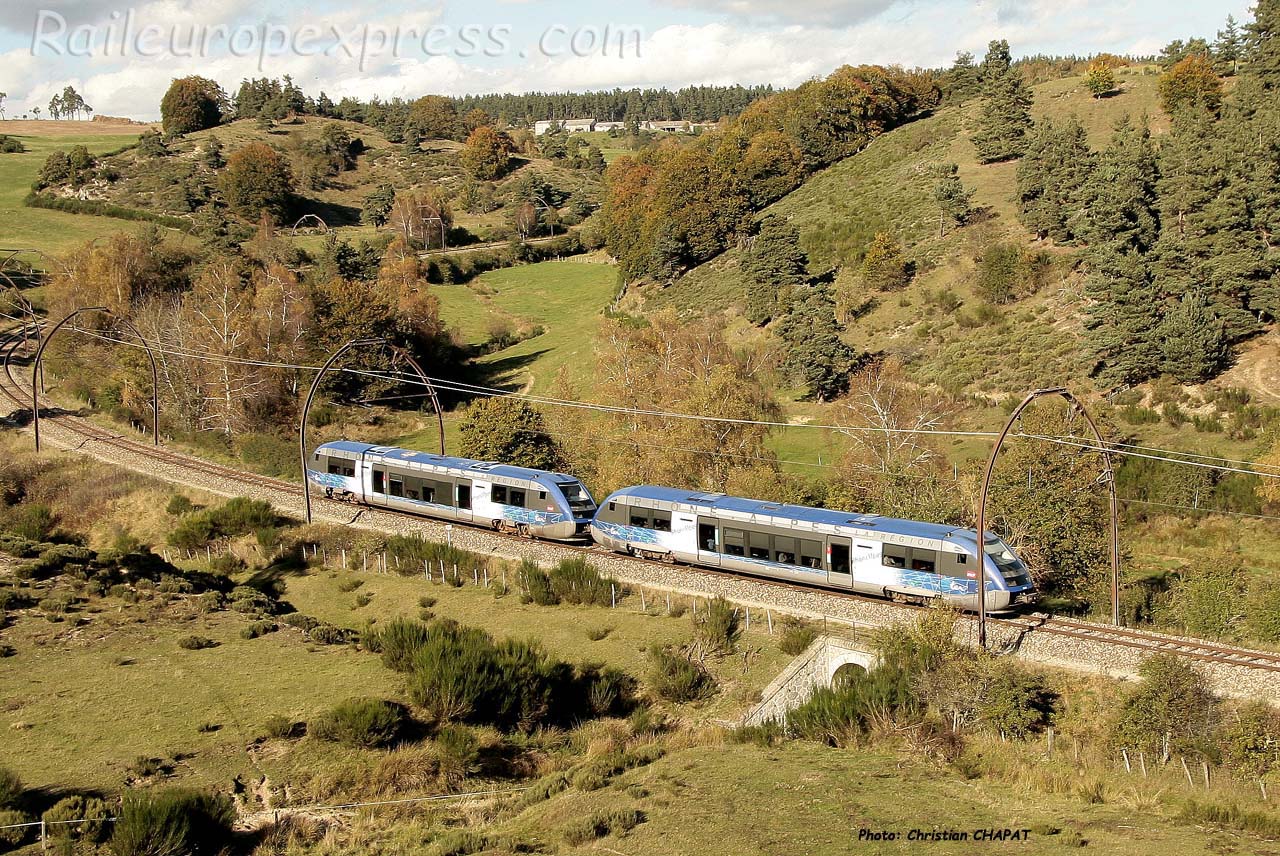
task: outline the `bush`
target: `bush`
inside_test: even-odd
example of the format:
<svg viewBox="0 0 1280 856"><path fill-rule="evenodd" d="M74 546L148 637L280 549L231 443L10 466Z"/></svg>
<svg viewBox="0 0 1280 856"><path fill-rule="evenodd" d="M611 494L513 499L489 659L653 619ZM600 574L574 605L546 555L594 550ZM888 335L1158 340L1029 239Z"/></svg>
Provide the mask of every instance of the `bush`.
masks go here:
<svg viewBox="0 0 1280 856"><path fill-rule="evenodd" d="M309 636L311 640L320 644L333 645L346 644L355 640L356 636L354 631L333 625L323 624L318 624L310 629Z"/></svg>
<svg viewBox="0 0 1280 856"><path fill-rule="evenodd" d="M51 509L46 505L39 503L24 503L14 507L6 517L5 528L17 536L36 542L48 541L53 534L56 527L56 519Z"/></svg>
<svg viewBox="0 0 1280 856"><path fill-rule="evenodd" d="M345 593L351 592L365 584L363 580L357 578L344 580L339 582L337 587L340 592Z"/></svg>
<svg viewBox="0 0 1280 856"><path fill-rule="evenodd" d="M282 620L287 624L293 627L309 632L320 625L319 619L298 612L294 612L283 616Z"/></svg>
<svg viewBox="0 0 1280 856"><path fill-rule="evenodd" d="M99 842L105 839L108 828L108 819L112 814L106 802L99 798L74 795L60 800L42 814L41 818L47 825L49 836L58 839L80 840L90 842ZM81 820L88 819L85 823L63 823L63 821Z"/></svg>
<svg viewBox="0 0 1280 856"><path fill-rule="evenodd" d="M191 635L179 639L177 644L182 648L188 650L200 650L215 647L219 644L216 641L208 638L196 635Z"/></svg>
<svg viewBox="0 0 1280 856"><path fill-rule="evenodd" d="M263 732L267 737L277 739L286 739L294 737L296 732L294 721L285 716L277 714L267 717L263 725Z"/></svg>
<svg viewBox="0 0 1280 856"><path fill-rule="evenodd" d="M439 772L447 787L453 788L480 769L480 741L472 730L464 726L449 725L440 729L435 736L435 744L438 752Z"/></svg>
<svg viewBox="0 0 1280 856"><path fill-rule="evenodd" d="M817 637L817 631L812 625L799 619L788 617L783 619L783 628L779 646L782 652L792 656L796 656L806 650L814 641Z"/></svg>
<svg viewBox="0 0 1280 856"><path fill-rule="evenodd" d="M21 845L31 833L33 828L17 826L18 828L0 829L0 845L7 845L4 849ZM10 809L2 809L0 813L0 827L7 826L14 826L31 822L33 818L24 812Z"/></svg>
<svg viewBox="0 0 1280 856"><path fill-rule="evenodd" d="M26 151L25 147L21 141L8 135L0 134L0 153L22 153Z"/></svg>
<svg viewBox="0 0 1280 856"><path fill-rule="evenodd" d="M714 694L716 687L715 681L702 665L682 655L674 653L655 645L649 652L652 663L650 682L655 693L665 700L682 703L704 699Z"/></svg>
<svg viewBox="0 0 1280 856"><path fill-rule="evenodd" d="M235 818L235 810L231 798L222 794L211 794L189 789L176 788L161 790L132 790L126 792L119 818L113 829L110 846L115 856L177 856L181 854L199 855L219 853L231 843L231 826Z"/></svg>
<svg viewBox="0 0 1280 856"><path fill-rule="evenodd" d="M711 652L732 653L741 634L741 623L736 608L721 595L709 602L705 613L695 615L694 622L695 638Z"/></svg>
<svg viewBox="0 0 1280 856"><path fill-rule="evenodd" d="M574 557L561 561L550 573L550 586L559 600L571 604L609 606L612 602L615 582L610 578L603 578L595 567L591 566L584 558Z"/></svg>
<svg viewBox="0 0 1280 856"><path fill-rule="evenodd" d="M9 809L18 807L24 793L24 788L18 775L8 768L0 767L0 809Z"/></svg>
<svg viewBox="0 0 1280 856"><path fill-rule="evenodd" d="M1280 641L1280 588L1268 580L1259 578L1249 587L1246 603L1246 615L1245 622L1251 636L1257 640L1274 643Z"/></svg>
<svg viewBox="0 0 1280 856"><path fill-rule="evenodd" d="M195 507L192 501L186 496L182 494L174 494L170 499L166 507L166 513L172 516L179 517L183 516L193 511Z"/></svg>
<svg viewBox="0 0 1280 856"><path fill-rule="evenodd" d="M900 666L886 664L870 672L857 672L837 687L819 687L807 701L787 714L787 727L790 732L800 737L838 746L848 746L858 741L867 731L873 719L894 717L906 712L914 712L918 705L912 688L911 673Z"/></svg>
<svg viewBox="0 0 1280 856"><path fill-rule="evenodd" d="M547 606L557 604L559 599L552 587L550 575L530 559L523 559L518 571L523 593L521 602Z"/></svg>
<svg viewBox="0 0 1280 856"><path fill-rule="evenodd" d="M242 629L240 636L245 639L253 639L277 631L277 625L274 621L261 620L254 622Z"/></svg>
<svg viewBox="0 0 1280 856"><path fill-rule="evenodd" d="M1140 684L1124 699L1112 728L1112 739L1118 746L1133 749L1144 749L1156 755L1160 752L1168 735L1173 752L1193 752L1203 747L1212 717L1215 700L1202 674L1195 668L1171 654L1156 654L1144 661L1139 668Z"/></svg>
<svg viewBox="0 0 1280 856"><path fill-rule="evenodd" d="M407 672L412 669L415 656L419 650L427 641L430 635L429 626L420 622L403 618L396 618L387 623L375 634L383 665L396 671Z"/></svg>
<svg viewBox="0 0 1280 856"><path fill-rule="evenodd" d="M1241 607L1245 600L1246 578L1241 566L1212 562L1198 565L1192 569L1184 569L1172 591L1171 611L1178 622L1191 633L1212 639L1236 638L1242 617Z"/></svg>
<svg viewBox="0 0 1280 856"><path fill-rule="evenodd" d="M600 811L572 823L565 828L563 835L566 843L572 846L578 846L610 834L620 834L633 828L645 820L643 812L636 809L615 809L607 811Z"/></svg>
<svg viewBox="0 0 1280 856"><path fill-rule="evenodd" d="M221 506L185 515L168 537L169 544L179 549L196 550L204 546L214 539L235 537L275 526L277 522L277 516L269 503L237 496Z"/></svg>
<svg viewBox="0 0 1280 856"><path fill-rule="evenodd" d="M308 733L322 739L357 748L375 748L389 745L398 738L408 721L408 715L403 705L376 698L351 698L311 721L308 726Z"/></svg>

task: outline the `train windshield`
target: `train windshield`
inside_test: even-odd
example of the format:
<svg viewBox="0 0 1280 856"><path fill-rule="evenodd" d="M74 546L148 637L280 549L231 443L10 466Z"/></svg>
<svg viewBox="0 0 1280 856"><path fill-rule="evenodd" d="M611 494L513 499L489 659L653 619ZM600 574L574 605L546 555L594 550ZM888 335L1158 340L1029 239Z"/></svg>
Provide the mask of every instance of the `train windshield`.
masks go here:
<svg viewBox="0 0 1280 856"><path fill-rule="evenodd" d="M1005 543L998 539L987 539L984 543L985 551L1006 579L1021 576L1025 573L1025 567L1021 561Z"/></svg>
<svg viewBox="0 0 1280 856"><path fill-rule="evenodd" d="M576 514L593 512L595 508L594 502L580 482L566 482L564 483L557 483L557 487L561 490L572 511Z"/></svg>

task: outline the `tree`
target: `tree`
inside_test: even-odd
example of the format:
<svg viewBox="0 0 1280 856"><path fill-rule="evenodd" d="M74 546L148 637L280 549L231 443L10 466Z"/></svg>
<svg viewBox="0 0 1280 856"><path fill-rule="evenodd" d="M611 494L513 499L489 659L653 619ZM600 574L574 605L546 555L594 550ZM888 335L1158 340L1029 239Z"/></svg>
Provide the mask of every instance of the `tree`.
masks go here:
<svg viewBox="0 0 1280 856"><path fill-rule="evenodd" d="M228 205L234 213L247 220L257 221L266 213L278 222L282 221L291 199L292 176L287 162L276 150L265 144L255 142L242 147L231 155L219 179L219 187Z"/></svg>
<svg viewBox="0 0 1280 856"><path fill-rule="evenodd" d="M1221 106L1223 93L1221 80L1215 72L1209 60L1202 54L1193 54L1178 62L1160 77L1158 87L1162 106L1167 113L1174 114L1186 108L1199 106L1216 116Z"/></svg>
<svg viewBox="0 0 1280 856"><path fill-rule="evenodd" d="M5 118L5 114L4 101L8 98L7 93L3 92L0 92L0 120L3 120Z"/></svg>
<svg viewBox="0 0 1280 856"><path fill-rule="evenodd" d="M413 246L428 247L437 245L443 249L448 230L452 225L452 212L440 189L433 186L415 192L395 195L388 218L390 225L399 232L404 241Z"/></svg>
<svg viewBox="0 0 1280 856"><path fill-rule="evenodd" d="M482 125L470 133L460 157L461 165L475 178L482 181L498 180L509 168L512 145L509 137L488 125Z"/></svg>
<svg viewBox="0 0 1280 856"><path fill-rule="evenodd" d="M1161 344L1162 371L1172 376L1181 383L1200 383L1212 377L1222 369L1227 354L1226 337L1222 322L1210 312L1203 296L1197 289L1185 293L1179 303L1166 315L1159 328L1157 337Z"/></svg>
<svg viewBox="0 0 1280 856"><path fill-rule="evenodd" d="M796 226L788 220L776 215L768 215L761 222L760 230L742 257L741 268L747 279L747 318L753 323L762 325L774 317L780 302L784 302L791 287L802 284L808 279L807 256L799 245L799 232Z"/></svg>
<svg viewBox="0 0 1280 856"><path fill-rule="evenodd" d="M201 161L210 169L216 171L221 169L227 164L223 155L223 147L219 139L215 136L210 135L207 139L201 149Z"/></svg>
<svg viewBox="0 0 1280 856"><path fill-rule="evenodd" d="M980 93L982 85L981 74L972 53L966 51L957 53L953 66L944 75L943 87L948 101L961 104Z"/></svg>
<svg viewBox="0 0 1280 856"><path fill-rule="evenodd" d="M462 131L462 124L459 120L455 106L451 100L443 96L429 95L418 99L410 105L408 113L408 123L416 132L416 137L428 139L458 139Z"/></svg>
<svg viewBox="0 0 1280 856"><path fill-rule="evenodd" d="M1271 93L1280 88L1280 3L1275 0L1259 0L1253 8L1254 21L1246 25L1244 62L1241 70L1260 85L1264 92Z"/></svg>
<svg viewBox="0 0 1280 856"><path fill-rule="evenodd" d="M1024 155L1017 168L1019 216L1022 223L1040 239L1049 238L1059 243L1070 243L1076 237L1071 228L1082 209L1082 195L1085 184L1092 172L1094 155L1089 146L1085 129L1077 117L1072 116L1066 122L1056 123L1047 117L1036 125Z"/></svg>
<svg viewBox="0 0 1280 856"><path fill-rule="evenodd" d="M934 174L938 178L934 188L934 197L939 209L940 237L945 236L947 225L963 225L972 214L972 199L975 191L964 186L958 174L958 165L953 162L936 166Z"/></svg>
<svg viewBox="0 0 1280 856"><path fill-rule="evenodd" d="M1030 110L1033 97L1020 72L1013 67L1007 40L991 41L982 66L982 90L984 104L972 137L980 162L990 163L1018 158L1025 150L1027 134L1032 125Z"/></svg>
<svg viewBox="0 0 1280 856"><path fill-rule="evenodd" d="M1217 32L1217 39L1213 45L1214 69L1224 76L1234 76L1238 73L1241 60L1244 52L1245 40L1239 29L1236 21L1233 15L1228 15L1224 29Z"/></svg>
<svg viewBox="0 0 1280 856"><path fill-rule="evenodd" d="M1113 727L1113 741L1121 747L1146 750L1153 757L1167 759L1165 752L1196 752L1203 749L1214 723L1215 699L1204 677L1198 669L1174 655L1164 653L1152 655L1139 666L1140 682L1123 701Z"/></svg>
<svg viewBox="0 0 1280 856"><path fill-rule="evenodd" d="M390 184L385 183L380 185L365 197L361 210L361 221L369 225L380 227L386 224L395 201L396 196L394 186Z"/></svg>
<svg viewBox="0 0 1280 856"><path fill-rule="evenodd" d="M889 291L901 289L906 286L910 279L910 266L904 255L902 245L888 232L877 232L864 257L861 271L864 283L870 288L879 291Z"/></svg>
<svg viewBox="0 0 1280 856"><path fill-rule="evenodd" d="M466 408L460 431L459 454L463 457L555 471L563 470L566 466L563 453L555 438L548 433L543 413L527 402L515 398L495 397L475 401Z"/></svg>
<svg viewBox="0 0 1280 856"><path fill-rule="evenodd" d="M1230 563L1225 556L1215 561L1200 563L1193 567L1185 567L1180 570L1179 577L1172 590L1171 611L1176 620L1192 635L1215 640L1237 638L1243 620L1247 578L1239 565Z"/></svg>
<svg viewBox="0 0 1280 856"><path fill-rule="evenodd" d="M587 147L586 166L587 169L598 174L603 174L607 166L606 162L601 149L597 146L592 144Z"/></svg>
<svg viewBox="0 0 1280 856"><path fill-rule="evenodd" d="M204 401L202 427L230 435L240 432L248 426L246 407L260 392L263 382L262 372L256 367L240 361L254 355L250 348L253 336L253 296L231 263L218 263L207 268L195 282L192 290L183 300L182 320L192 332L192 342L201 352L214 354L222 359L202 361L201 389Z"/></svg>
<svg viewBox="0 0 1280 856"><path fill-rule="evenodd" d="M226 94L216 82L199 76L189 76L173 80L161 101L162 124L166 133L172 135L182 135L216 126L222 120L228 103Z"/></svg>
<svg viewBox="0 0 1280 856"><path fill-rule="evenodd" d="M789 312L778 322L777 333L787 347L780 368L792 382L806 387L808 397L821 401L830 400L844 393L848 388L850 375L863 359L840 338L840 328L836 321L833 298L825 286L811 286L794 299Z"/></svg>
<svg viewBox="0 0 1280 856"><path fill-rule="evenodd" d="M1110 65L1106 63L1095 61L1089 66L1084 79L1084 85L1096 99L1115 91L1116 87L1116 79L1115 74Z"/></svg>

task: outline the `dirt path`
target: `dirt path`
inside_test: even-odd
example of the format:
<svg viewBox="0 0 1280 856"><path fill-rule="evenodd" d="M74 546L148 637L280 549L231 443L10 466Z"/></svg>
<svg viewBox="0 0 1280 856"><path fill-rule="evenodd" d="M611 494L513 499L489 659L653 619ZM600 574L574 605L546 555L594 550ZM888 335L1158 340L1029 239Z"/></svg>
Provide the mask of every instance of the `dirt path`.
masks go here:
<svg viewBox="0 0 1280 856"><path fill-rule="evenodd" d="M1225 385L1244 387L1271 404L1280 404L1280 333L1271 333L1250 344L1239 356L1235 365L1220 377Z"/></svg>

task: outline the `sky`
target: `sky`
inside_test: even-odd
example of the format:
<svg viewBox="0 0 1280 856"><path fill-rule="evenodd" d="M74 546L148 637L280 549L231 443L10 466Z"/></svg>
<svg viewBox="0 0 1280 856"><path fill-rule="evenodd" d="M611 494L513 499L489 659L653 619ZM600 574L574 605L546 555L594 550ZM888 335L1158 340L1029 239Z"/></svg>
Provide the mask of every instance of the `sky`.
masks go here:
<svg viewBox="0 0 1280 856"><path fill-rule="evenodd" d="M532 0L474 0L436 3L388 0L357 10L349 0L144 0L131 6L116 0L4 0L0 5L0 88L6 117L20 116L71 84L99 114L155 120L161 94L172 78L194 73L213 78L233 93L242 78L290 75L306 92L363 98L499 92L550 91L740 83L790 87L846 64L873 63L931 67L949 65L960 50L981 58L990 39L1008 38L1014 54L1154 53L1172 39L1215 35L1229 14L1248 21L1250 0L894 0L634 0L626 4Z"/></svg>

